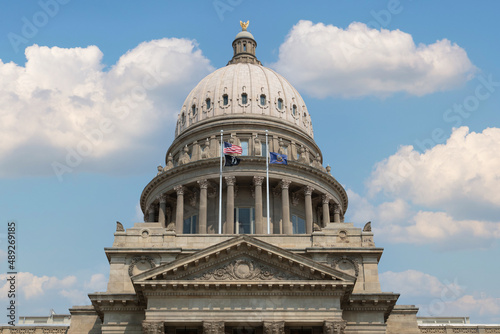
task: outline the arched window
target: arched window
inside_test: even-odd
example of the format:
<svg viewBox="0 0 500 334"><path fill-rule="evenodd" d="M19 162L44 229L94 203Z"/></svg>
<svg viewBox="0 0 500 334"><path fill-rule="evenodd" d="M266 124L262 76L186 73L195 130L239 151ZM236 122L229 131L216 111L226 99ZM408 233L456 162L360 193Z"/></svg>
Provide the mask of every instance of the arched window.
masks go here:
<svg viewBox="0 0 500 334"><path fill-rule="evenodd" d="M228 96L229 95L225 94L223 96L223 104L224 106L228 105L229 101L228 103Z"/></svg>
<svg viewBox="0 0 500 334"><path fill-rule="evenodd" d="M211 105L211 101L210 98L207 98L206 101L206 108L207 110L210 109Z"/></svg>
<svg viewBox="0 0 500 334"><path fill-rule="evenodd" d="M260 104L263 106L267 105L266 104L266 97L263 93L261 96L260 94Z"/></svg>
<svg viewBox="0 0 500 334"><path fill-rule="evenodd" d="M246 53L247 49L246 44L245 42L243 45L243 51L245 51Z"/></svg>
<svg viewBox="0 0 500 334"><path fill-rule="evenodd" d="M297 115L297 106L294 104L292 107L292 115L295 116Z"/></svg>
<svg viewBox="0 0 500 334"><path fill-rule="evenodd" d="M241 98L241 103L244 105L248 103L247 93L246 95L246 93L242 93Z"/></svg>
<svg viewBox="0 0 500 334"><path fill-rule="evenodd" d="M184 111L181 115L181 120L182 124L184 124L186 119Z"/></svg>
<svg viewBox="0 0 500 334"><path fill-rule="evenodd" d="M196 106L193 104L191 108L191 114L194 115L195 115L196 111Z"/></svg>
<svg viewBox="0 0 500 334"><path fill-rule="evenodd" d="M278 109L281 110L283 109L283 101L280 97L278 100Z"/></svg>

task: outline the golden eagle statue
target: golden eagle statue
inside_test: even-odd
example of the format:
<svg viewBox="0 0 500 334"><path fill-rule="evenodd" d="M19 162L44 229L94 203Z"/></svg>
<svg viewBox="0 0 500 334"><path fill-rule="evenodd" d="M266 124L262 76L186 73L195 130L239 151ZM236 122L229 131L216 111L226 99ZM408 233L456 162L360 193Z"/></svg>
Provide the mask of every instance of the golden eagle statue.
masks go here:
<svg viewBox="0 0 500 334"><path fill-rule="evenodd" d="M249 21L245 22L247 23L240 21L240 24L242 28L242 31L247 31L247 28L249 24Z"/></svg>

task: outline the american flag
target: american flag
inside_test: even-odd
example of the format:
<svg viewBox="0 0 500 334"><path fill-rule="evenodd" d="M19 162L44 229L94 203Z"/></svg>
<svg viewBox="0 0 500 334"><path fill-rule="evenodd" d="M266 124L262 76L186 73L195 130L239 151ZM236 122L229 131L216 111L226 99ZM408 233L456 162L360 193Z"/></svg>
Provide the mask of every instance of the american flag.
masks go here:
<svg viewBox="0 0 500 334"><path fill-rule="evenodd" d="M230 143L226 142L224 142L224 147L223 152L226 154L237 154L241 155L242 153L242 147L240 146L234 145Z"/></svg>

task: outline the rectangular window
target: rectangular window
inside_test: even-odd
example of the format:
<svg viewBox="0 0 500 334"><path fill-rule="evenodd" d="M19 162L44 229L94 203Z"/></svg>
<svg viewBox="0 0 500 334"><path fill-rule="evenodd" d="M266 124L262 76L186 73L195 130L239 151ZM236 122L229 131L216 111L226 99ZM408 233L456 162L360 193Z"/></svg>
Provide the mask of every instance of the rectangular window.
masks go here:
<svg viewBox="0 0 500 334"><path fill-rule="evenodd" d="M183 229L183 234L196 234L197 232L197 215L194 215L190 217L185 219L184 218Z"/></svg>
<svg viewBox="0 0 500 334"><path fill-rule="evenodd" d="M305 234L306 232L305 220L302 218L295 215L292 215L293 234Z"/></svg>
<svg viewBox="0 0 500 334"><path fill-rule="evenodd" d="M235 208L235 225L234 229L236 234L255 234L255 221L254 216L255 214L253 206L252 208Z"/></svg>
<svg viewBox="0 0 500 334"><path fill-rule="evenodd" d="M244 156L248 156L248 150L249 144L248 140L242 140L241 139L240 144L242 148L242 154L240 155Z"/></svg>
<svg viewBox="0 0 500 334"><path fill-rule="evenodd" d="M261 155L265 157L267 153L266 150L266 144L267 143L263 142L261 144Z"/></svg>

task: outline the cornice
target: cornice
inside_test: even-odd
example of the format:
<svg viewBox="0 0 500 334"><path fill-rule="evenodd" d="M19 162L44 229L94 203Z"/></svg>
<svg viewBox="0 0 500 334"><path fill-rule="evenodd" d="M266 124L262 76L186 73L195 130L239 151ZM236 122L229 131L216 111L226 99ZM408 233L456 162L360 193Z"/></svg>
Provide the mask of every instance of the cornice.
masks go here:
<svg viewBox="0 0 500 334"><path fill-rule="evenodd" d="M317 168L297 162L289 161L288 165L273 165L272 170L269 171L270 177L277 177L290 176L290 171L299 172L304 176L311 175L319 179L328 184L338 193L341 198L344 214L348 206L348 197L346 191L338 181L331 175ZM154 177L145 187L141 195L140 203L142 211L145 212L147 199L157 186L161 184L167 180L185 172L191 172L201 169L205 170L211 167L218 167L220 163L220 157L199 160L175 167ZM265 170L265 157L241 157L242 163L249 164L253 164L264 172ZM236 176L248 172L248 169L242 170L234 169L229 173ZM198 179L204 179L208 176L204 175ZM194 178L189 182L194 182L198 180ZM213 173L216 177L219 173Z"/></svg>

